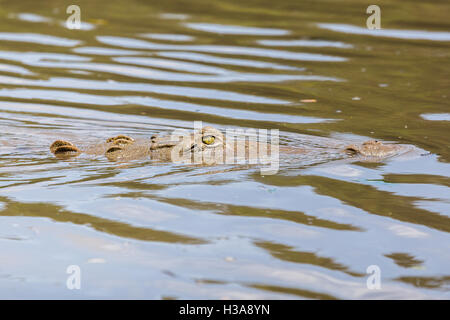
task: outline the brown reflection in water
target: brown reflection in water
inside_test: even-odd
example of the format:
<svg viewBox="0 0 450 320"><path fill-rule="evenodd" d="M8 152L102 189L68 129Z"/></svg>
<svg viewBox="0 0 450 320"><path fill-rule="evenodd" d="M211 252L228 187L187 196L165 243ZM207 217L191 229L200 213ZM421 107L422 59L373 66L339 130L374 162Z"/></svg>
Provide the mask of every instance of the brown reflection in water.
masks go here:
<svg viewBox="0 0 450 320"><path fill-rule="evenodd" d="M21 203L10 201L9 199L1 197L0 200L5 203L5 207L0 212L0 216L20 216L49 218L58 222L67 222L82 225L87 225L98 231L121 237L139 240L173 243L196 244L204 244L208 242L205 240L182 235L166 231L153 230L148 228L137 227L121 222L101 218L85 214L72 212L64 209L63 207L47 203Z"/></svg>
<svg viewBox="0 0 450 320"><path fill-rule="evenodd" d="M258 241L253 244L269 252L272 256L281 260L291 262L303 264L307 264L314 265L333 270L341 271L348 274L352 276L361 277L366 275L357 272L349 271L347 267L338 263L334 262L332 258L321 257L312 252L294 250L292 247L280 244L269 242L262 241Z"/></svg>
<svg viewBox="0 0 450 320"><path fill-rule="evenodd" d="M0 186L0 189L7 188L17 187L23 185L27 185L27 186L44 182L51 181L55 178L53 177L42 177L40 178L30 178L25 181L21 182L12 182L12 180L10 184L5 184L4 186ZM4 176L9 177L9 174L5 174ZM0 175L1 178L3 175L1 174Z"/></svg>
<svg viewBox="0 0 450 320"><path fill-rule="evenodd" d="M250 288L258 289L267 291L291 295L309 299L335 300L339 299L334 296L328 294L297 288L285 287L272 285L253 283L237 283L244 286ZM195 279L196 283L200 284L209 285L221 285L230 284L231 282L209 279Z"/></svg>
<svg viewBox="0 0 450 320"><path fill-rule="evenodd" d="M439 289L447 291L450 290L450 276L436 277L416 277L413 276L409 277L400 277L393 280L395 280L410 284L416 287L422 288L433 289Z"/></svg>
<svg viewBox="0 0 450 320"><path fill-rule="evenodd" d="M420 266L424 261L416 259L415 257L407 253L392 253L390 254L386 254L385 256L392 259L398 266L406 268L410 268Z"/></svg>
<svg viewBox="0 0 450 320"><path fill-rule="evenodd" d="M147 195L147 197L166 203L195 210L207 211L211 211L217 214L234 216L267 218L284 220L311 226L326 228L335 230L358 231L363 231L359 227L348 224L339 223L311 216L298 211L290 211L278 209L254 208L256 207L241 206L201 201L196 201L178 198L170 198L170 199ZM127 194L117 194L113 196L128 197L129 195Z"/></svg>
<svg viewBox="0 0 450 320"><path fill-rule="evenodd" d="M417 224L425 226L442 231L450 232L450 218L433 212L415 207L414 202L423 199L416 197L410 197L395 195L389 192L378 190L372 186L351 182L344 181L318 176L296 176L292 177L279 175L267 176L263 178L258 175L253 175L254 179L268 185L283 186L292 186L309 185L315 188L315 193L328 196L338 199L347 204L376 215L389 217L400 221Z"/></svg>
<svg viewBox="0 0 450 320"><path fill-rule="evenodd" d="M331 295L312 291L296 288L283 287L270 285L254 284L250 284L246 286L249 287L268 291L293 295L301 297L310 299L333 300L337 300L338 298Z"/></svg>
<svg viewBox="0 0 450 320"><path fill-rule="evenodd" d="M104 180L115 177L117 175L118 171L113 169L111 170L107 170L110 172L104 172L90 173L89 176L84 177L80 179L76 179L68 181L64 181L60 183L51 183L52 187L62 185L78 184L80 183L93 181ZM54 180L54 177L50 178Z"/></svg>
<svg viewBox="0 0 450 320"><path fill-rule="evenodd" d="M227 284L227 282L218 280L210 279L195 279L195 282L199 284Z"/></svg>
<svg viewBox="0 0 450 320"><path fill-rule="evenodd" d="M160 184L154 184L146 183L139 181L135 180L133 181L129 181L111 182L97 183L96 186L109 187L125 188L131 190L136 190L136 192L154 191L159 190L163 190L167 188L168 186Z"/></svg>
<svg viewBox="0 0 450 320"><path fill-rule="evenodd" d="M417 184L430 184L441 185L445 186L450 187L450 178L435 175L419 174L410 174L406 175L402 174L385 174L384 177L384 181L390 183L394 183Z"/></svg>

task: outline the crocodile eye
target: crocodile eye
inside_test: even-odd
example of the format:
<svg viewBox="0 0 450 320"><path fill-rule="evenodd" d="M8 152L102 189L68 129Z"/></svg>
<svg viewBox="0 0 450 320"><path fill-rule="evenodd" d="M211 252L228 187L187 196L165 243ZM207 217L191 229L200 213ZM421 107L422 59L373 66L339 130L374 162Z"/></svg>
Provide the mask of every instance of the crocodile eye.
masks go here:
<svg viewBox="0 0 450 320"><path fill-rule="evenodd" d="M204 143L208 145L213 144L215 140L215 137L210 135L211 136L206 136L202 137L203 144Z"/></svg>

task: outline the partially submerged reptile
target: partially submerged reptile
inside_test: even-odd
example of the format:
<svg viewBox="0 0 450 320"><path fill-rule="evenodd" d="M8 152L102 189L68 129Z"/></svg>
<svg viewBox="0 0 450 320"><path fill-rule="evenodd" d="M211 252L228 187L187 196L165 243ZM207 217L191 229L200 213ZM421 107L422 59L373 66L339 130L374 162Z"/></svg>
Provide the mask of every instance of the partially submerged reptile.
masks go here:
<svg viewBox="0 0 450 320"><path fill-rule="evenodd" d="M185 163L206 164L235 163L230 161L231 157L250 160L256 156L266 155L270 157L276 154L302 155L306 156L319 148L280 146L268 143L244 141L239 146L239 140L227 139L221 131L211 126L207 126L193 133L180 135L175 134L164 136L155 135L148 139L134 139L125 135L120 135L110 138L100 144L78 147L68 141L56 140L50 147L51 152L60 158L67 158L77 156L83 153L96 156L104 155L111 160L131 160L145 158L155 159L165 161L184 161ZM404 153L408 150L408 146L397 144L384 143L374 140L370 140L359 144L351 144L344 147L328 146L322 146L321 153L338 154L338 158L351 158L355 160L376 161Z"/></svg>

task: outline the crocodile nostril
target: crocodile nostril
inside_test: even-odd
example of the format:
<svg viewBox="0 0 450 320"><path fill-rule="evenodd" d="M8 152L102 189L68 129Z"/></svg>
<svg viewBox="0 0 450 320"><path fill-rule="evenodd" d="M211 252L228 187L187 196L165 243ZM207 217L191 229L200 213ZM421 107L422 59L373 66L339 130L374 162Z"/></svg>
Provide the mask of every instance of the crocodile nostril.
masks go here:
<svg viewBox="0 0 450 320"><path fill-rule="evenodd" d="M358 153L359 151L359 149L355 146L352 145L345 148L346 153L350 155L354 155Z"/></svg>

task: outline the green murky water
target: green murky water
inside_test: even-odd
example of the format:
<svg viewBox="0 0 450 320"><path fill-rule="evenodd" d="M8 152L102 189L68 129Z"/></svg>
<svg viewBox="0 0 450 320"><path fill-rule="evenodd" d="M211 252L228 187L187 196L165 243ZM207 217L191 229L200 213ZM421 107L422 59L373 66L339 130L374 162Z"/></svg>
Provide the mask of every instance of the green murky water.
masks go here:
<svg viewBox="0 0 450 320"><path fill-rule="evenodd" d="M80 1L82 30L65 29L66 5L59 1L0 1L0 298L231 298L240 299L341 298L449 298L450 273L449 58L450 39L447 4L443 1L428 3L413 1L380 1L382 31L367 31L365 8L359 1L202 1ZM412 159L394 159L377 163L349 162L314 163L306 159L281 165L277 175L261 176L258 169L225 170L143 161L116 164L102 157L56 160L47 148L57 137L75 141L97 141L120 133L140 137L192 127L195 120L220 128L252 128L279 129L281 144L297 146L306 138L331 137L343 140L378 139L413 145L420 149L423 155ZM70 290L66 288L67 266L76 265L81 269L81 290ZM381 270L381 290L367 289L367 267L376 264Z"/></svg>

